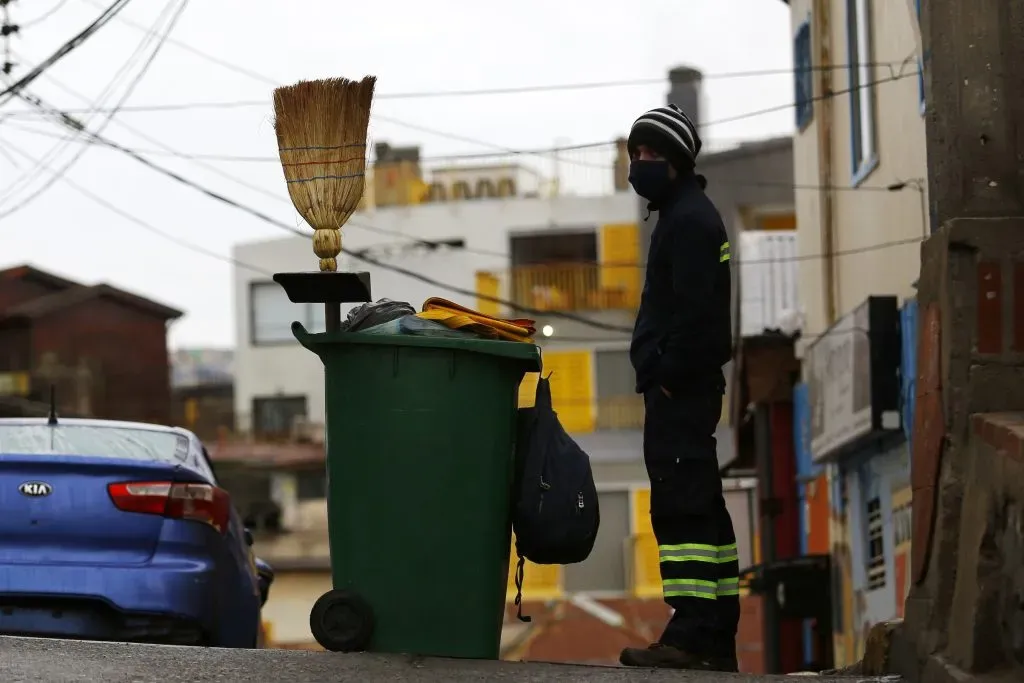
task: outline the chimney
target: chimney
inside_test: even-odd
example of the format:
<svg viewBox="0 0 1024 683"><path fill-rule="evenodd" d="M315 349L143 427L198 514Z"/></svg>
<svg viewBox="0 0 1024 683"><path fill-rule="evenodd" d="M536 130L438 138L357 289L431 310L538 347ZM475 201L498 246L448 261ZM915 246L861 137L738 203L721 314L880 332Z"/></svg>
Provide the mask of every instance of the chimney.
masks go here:
<svg viewBox="0 0 1024 683"><path fill-rule="evenodd" d="M700 99L702 79L702 73L695 69L680 66L669 71L670 88L667 98L667 103L678 105L695 125L699 126L701 121L700 112Z"/></svg>

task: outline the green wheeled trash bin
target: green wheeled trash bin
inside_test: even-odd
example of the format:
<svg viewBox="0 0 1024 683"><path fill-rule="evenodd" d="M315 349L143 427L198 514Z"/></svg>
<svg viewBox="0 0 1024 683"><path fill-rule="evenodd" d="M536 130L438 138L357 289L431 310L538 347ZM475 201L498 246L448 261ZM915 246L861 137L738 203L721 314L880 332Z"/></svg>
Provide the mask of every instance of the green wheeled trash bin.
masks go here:
<svg viewBox="0 0 1024 683"><path fill-rule="evenodd" d="M292 329L300 344L320 357L325 369L328 522L333 589L321 597L312 608L310 623L313 635L326 650L402 653L497 660L504 614L511 534L510 509L518 388L525 373L540 371L539 349L531 343L340 332L310 334L297 322Z"/></svg>

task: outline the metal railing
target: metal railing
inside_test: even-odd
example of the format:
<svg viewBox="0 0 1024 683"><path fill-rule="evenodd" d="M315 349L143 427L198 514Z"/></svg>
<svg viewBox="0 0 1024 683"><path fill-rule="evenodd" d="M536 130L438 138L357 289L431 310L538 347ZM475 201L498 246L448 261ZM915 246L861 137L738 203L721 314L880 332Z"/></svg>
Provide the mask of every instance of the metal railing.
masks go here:
<svg viewBox="0 0 1024 683"><path fill-rule="evenodd" d="M251 413L240 413L235 415L235 425L233 430L226 429L221 431L220 438L227 441L265 442L274 443L300 443L323 444L325 439L325 426L323 422L315 421L300 417L295 418L286 429L271 431L260 429L253 424Z"/></svg>
<svg viewBox="0 0 1024 683"><path fill-rule="evenodd" d="M579 263L518 266L502 271L480 271L477 275L478 294L509 300L515 304L542 311L622 310L633 311L639 306L641 271L636 265L614 264ZM494 310L495 305L482 299L477 304L485 310Z"/></svg>

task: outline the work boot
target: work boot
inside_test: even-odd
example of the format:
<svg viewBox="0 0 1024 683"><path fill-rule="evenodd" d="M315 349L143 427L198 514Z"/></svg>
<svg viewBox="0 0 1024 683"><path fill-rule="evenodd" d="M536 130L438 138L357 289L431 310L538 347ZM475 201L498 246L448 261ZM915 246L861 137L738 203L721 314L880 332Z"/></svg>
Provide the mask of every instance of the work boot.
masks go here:
<svg viewBox="0 0 1024 683"><path fill-rule="evenodd" d="M637 648L625 648L620 655L620 663L625 666L647 668L681 669L686 670L712 670L712 663L709 658L695 655L678 648L660 643L655 643L645 649Z"/></svg>

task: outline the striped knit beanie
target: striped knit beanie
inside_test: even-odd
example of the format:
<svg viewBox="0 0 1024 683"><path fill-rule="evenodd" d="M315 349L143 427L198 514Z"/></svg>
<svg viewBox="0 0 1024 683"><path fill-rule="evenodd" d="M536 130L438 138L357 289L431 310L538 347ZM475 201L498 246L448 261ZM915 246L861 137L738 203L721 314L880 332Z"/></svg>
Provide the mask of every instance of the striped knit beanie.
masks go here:
<svg viewBox="0 0 1024 683"><path fill-rule="evenodd" d="M627 146L629 152L632 157L640 145L646 145L669 161L680 173L693 169L702 145L696 126L677 105L670 104L651 110L640 116L633 124L628 137Z"/></svg>

